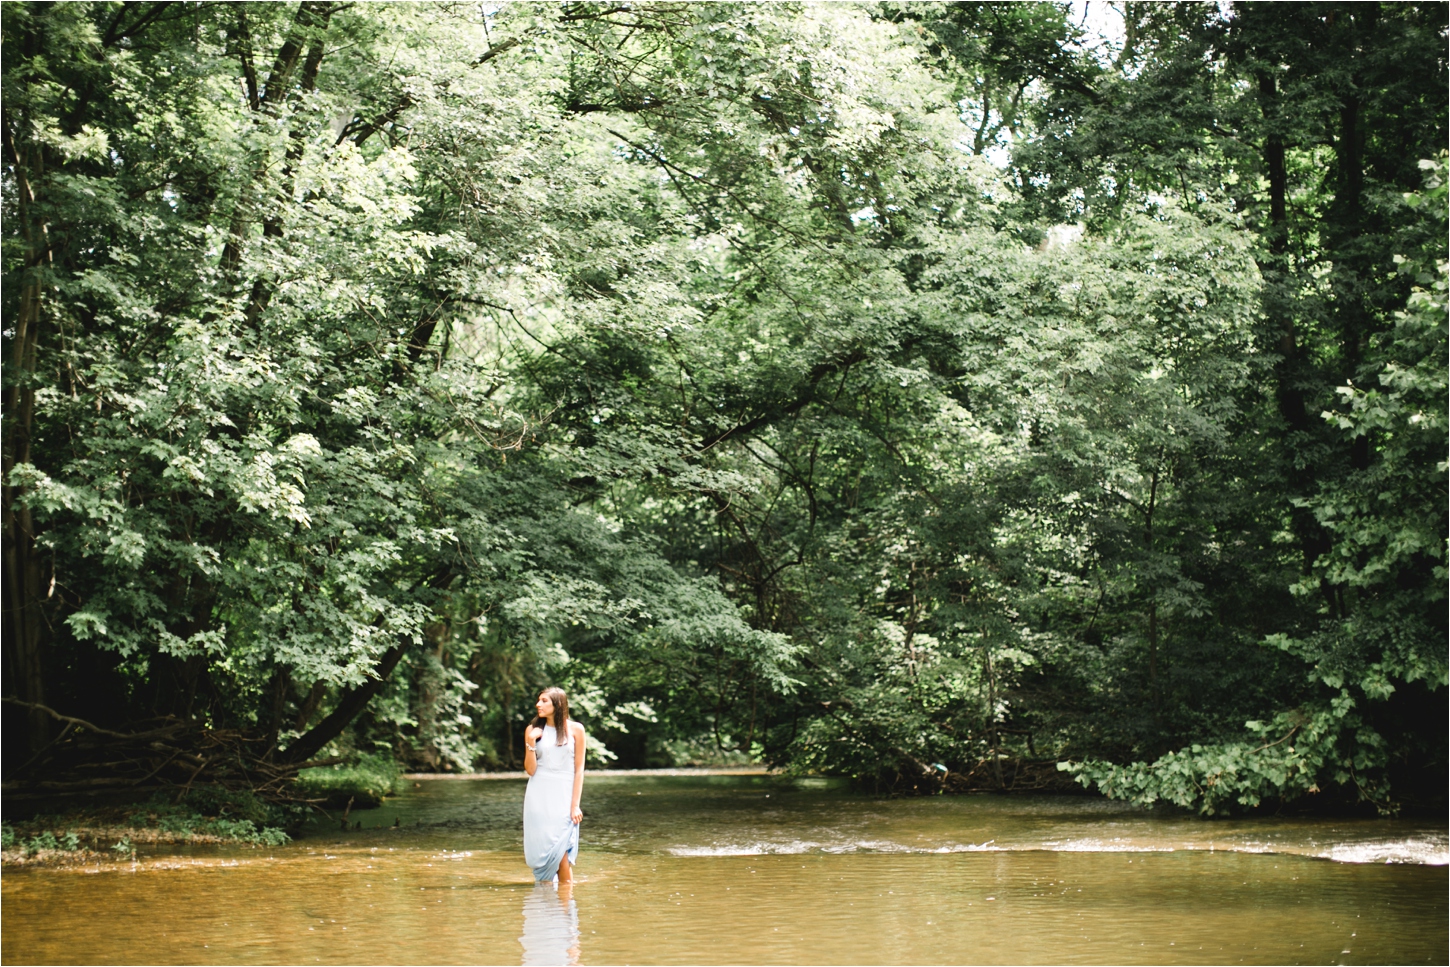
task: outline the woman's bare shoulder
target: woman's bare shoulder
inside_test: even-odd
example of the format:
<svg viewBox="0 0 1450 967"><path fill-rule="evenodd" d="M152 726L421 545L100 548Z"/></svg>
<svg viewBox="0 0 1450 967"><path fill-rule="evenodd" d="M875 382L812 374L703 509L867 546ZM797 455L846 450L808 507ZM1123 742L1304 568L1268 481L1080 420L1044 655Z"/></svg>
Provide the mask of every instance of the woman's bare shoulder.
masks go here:
<svg viewBox="0 0 1450 967"><path fill-rule="evenodd" d="M569 727L573 735L581 739L585 737L585 730L582 724L577 721L571 719L569 723Z"/></svg>

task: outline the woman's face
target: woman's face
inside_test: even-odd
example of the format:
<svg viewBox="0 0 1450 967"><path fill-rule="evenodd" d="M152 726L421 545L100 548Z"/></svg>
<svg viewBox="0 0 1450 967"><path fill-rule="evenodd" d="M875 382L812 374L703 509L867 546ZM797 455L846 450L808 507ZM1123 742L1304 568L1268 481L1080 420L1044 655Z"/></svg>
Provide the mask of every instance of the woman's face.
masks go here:
<svg viewBox="0 0 1450 967"><path fill-rule="evenodd" d="M539 716L548 720L552 718L554 711L554 706L551 700L545 695L541 694L536 703L536 711Z"/></svg>

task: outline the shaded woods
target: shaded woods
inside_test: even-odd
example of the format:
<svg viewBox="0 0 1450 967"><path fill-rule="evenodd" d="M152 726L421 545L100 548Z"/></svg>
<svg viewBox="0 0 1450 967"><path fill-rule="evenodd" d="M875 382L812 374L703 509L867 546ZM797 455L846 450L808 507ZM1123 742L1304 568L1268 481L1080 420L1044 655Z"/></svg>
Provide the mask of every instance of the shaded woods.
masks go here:
<svg viewBox="0 0 1450 967"><path fill-rule="evenodd" d="M625 767L746 761L856 779L879 790L1088 787L1122 798L1216 812L1311 797L1390 810L1443 803L1446 757L1446 382L1445 3L1124 3L1121 30L1101 39L1055 3L345 4L307 3L6 3L4 17L4 771L8 789L247 788L284 799L299 766L381 752L414 769L466 770L516 765L522 725L541 684L565 686L603 761Z"/></svg>

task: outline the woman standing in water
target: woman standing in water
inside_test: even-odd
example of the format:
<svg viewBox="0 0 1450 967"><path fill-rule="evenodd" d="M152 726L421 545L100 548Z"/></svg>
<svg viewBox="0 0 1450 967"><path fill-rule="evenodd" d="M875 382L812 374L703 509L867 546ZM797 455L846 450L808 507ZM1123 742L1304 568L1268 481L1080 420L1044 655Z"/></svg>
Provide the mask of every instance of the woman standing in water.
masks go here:
<svg viewBox="0 0 1450 967"><path fill-rule="evenodd" d="M541 693L536 703L538 716L525 732L525 770L529 777L524 803L524 850L526 862L532 867L537 882L546 882L557 877L561 885L572 882L572 866L577 858L580 824L583 815L580 809L585 758L585 737L583 727L569 718L567 695L558 687L549 687Z"/></svg>

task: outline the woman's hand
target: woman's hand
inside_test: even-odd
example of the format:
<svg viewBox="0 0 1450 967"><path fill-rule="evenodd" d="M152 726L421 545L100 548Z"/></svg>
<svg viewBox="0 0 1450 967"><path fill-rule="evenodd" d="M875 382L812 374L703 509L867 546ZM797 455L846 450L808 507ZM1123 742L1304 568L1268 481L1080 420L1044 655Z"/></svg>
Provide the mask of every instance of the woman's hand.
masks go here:
<svg viewBox="0 0 1450 967"><path fill-rule="evenodd" d="M533 749L534 745L543 737L543 729L538 727L530 727L526 732L525 740L527 749Z"/></svg>
<svg viewBox="0 0 1450 967"><path fill-rule="evenodd" d="M574 806L571 811L571 819L573 823L577 825L582 822L583 814L581 810L578 806Z"/></svg>

